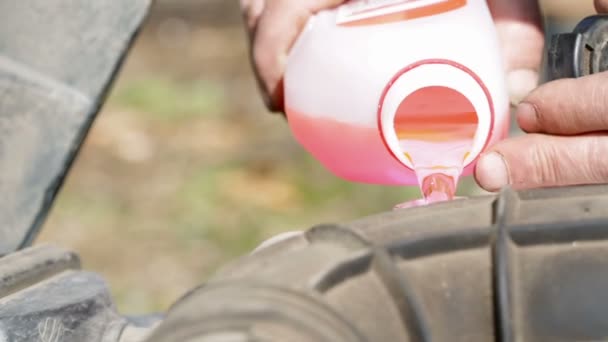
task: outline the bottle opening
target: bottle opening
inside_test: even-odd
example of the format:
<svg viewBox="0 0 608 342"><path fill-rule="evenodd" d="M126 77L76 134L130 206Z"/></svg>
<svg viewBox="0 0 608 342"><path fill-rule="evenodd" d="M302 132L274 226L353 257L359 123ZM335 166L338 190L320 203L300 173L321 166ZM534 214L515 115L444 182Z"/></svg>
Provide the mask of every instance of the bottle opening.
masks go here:
<svg viewBox="0 0 608 342"><path fill-rule="evenodd" d="M394 127L401 152L412 164L413 168L462 167L466 158L470 154L477 130L478 124L478 116L472 103L461 93L453 89L442 86L428 86L420 89L407 96L398 107L394 119Z"/></svg>
<svg viewBox="0 0 608 342"><path fill-rule="evenodd" d="M427 60L410 65L402 70L387 84L379 105L379 128L386 147L393 156L408 169L415 170L414 159L419 163L429 164L428 158L436 156L437 152L422 154L417 151L431 151L446 152L453 150L464 150L461 156L456 152L448 154L450 159L463 157L464 161L463 166L467 167L474 162L488 142L493 126L494 113L490 97L486 87L472 71L455 62L439 60ZM419 148L420 144L424 144L424 148ZM443 166L437 163L433 166Z"/></svg>
<svg viewBox="0 0 608 342"><path fill-rule="evenodd" d="M411 163L416 173L421 191L427 203L453 199L456 191L456 185L464 167L465 160L471 152L478 126L478 116L472 103L461 93L451 88L443 86L430 86L416 90L404 99L397 109L394 119L394 127L401 152Z"/></svg>

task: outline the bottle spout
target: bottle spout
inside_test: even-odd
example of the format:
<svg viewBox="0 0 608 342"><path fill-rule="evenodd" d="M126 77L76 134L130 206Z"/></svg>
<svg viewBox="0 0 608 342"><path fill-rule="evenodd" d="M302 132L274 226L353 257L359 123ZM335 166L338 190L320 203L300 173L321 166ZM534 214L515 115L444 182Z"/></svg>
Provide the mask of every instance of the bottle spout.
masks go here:
<svg viewBox="0 0 608 342"><path fill-rule="evenodd" d="M421 186L422 193L426 202L430 204L435 202L448 201L454 199L456 188L456 179L452 176L441 173L434 173L427 176L422 179Z"/></svg>

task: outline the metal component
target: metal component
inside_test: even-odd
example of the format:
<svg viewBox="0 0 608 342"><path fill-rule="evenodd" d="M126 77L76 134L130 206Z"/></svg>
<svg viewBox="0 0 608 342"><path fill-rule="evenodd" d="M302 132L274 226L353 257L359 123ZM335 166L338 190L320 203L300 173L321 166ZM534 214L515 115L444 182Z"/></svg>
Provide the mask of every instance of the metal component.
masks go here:
<svg viewBox="0 0 608 342"><path fill-rule="evenodd" d="M594 15L586 18L579 23L571 33L558 34L553 36L548 50L547 71L547 75L548 81L564 78L576 78L602 72L608 70L608 15Z"/></svg>
<svg viewBox="0 0 608 342"><path fill-rule="evenodd" d="M0 259L0 298L8 296L27 287L44 280L64 271L80 269L80 260L75 254L53 246L44 245L36 248L27 249L23 250L19 253L12 254Z"/></svg>
<svg viewBox="0 0 608 342"><path fill-rule="evenodd" d="M72 0L0 0L0 13L4 14L0 23L0 166L0 192L3 198L0 208L0 256L29 245L36 235L107 93L108 89L148 11L151 0L76 1Z"/></svg>
<svg viewBox="0 0 608 342"><path fill-rule="evenodd" d="M80 270L79 258L76 254L53 246L40 246L17 252L0 259L0 341L22 342L29 341L58 342L74 342L89 341L94 342L141 341L162 317L151 317L145 320L131 321L117 314L105 282L98 275Z"/></svg>

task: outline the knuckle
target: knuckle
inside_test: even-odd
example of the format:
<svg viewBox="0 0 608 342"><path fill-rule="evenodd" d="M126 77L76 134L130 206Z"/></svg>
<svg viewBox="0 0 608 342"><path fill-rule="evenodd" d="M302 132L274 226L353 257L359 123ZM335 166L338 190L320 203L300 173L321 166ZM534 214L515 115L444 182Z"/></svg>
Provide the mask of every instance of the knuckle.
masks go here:
<svg viewBox="0 0 608 342"><path fill-rule="evenodd" d="M532 103L534 118L536 127L541 129L546 129L547 125L547 117L546 110L542 104L543 103Z"/></svg>
<svg viewBox="0 0 608 342"><path fill-rule="evenodd" d="M560 178L560 173L559 160L556 153L554 145L546 142L541 136L536 136L532 139L529 159L528 159L532 166L532 172L530 175L532 183L542 186L549 186L558 183Z"/></svg>
<svg viewBox="0 0 608 342"><path fill-rule="evenodd" d="M577 84L568 79L561 81L560 88L556 87L554 92L546 99L552 103L557 103L551 121L552 121L556 131L561 132L565 132L577 127L581 127L576 121L579 116L576 112L579 111L580 105L580 95L576 88ZM544 118L545 120L549 120L548 118Z"/></svg>
<svg viewBox="0 0 608 342"><path fill-rule="evenodd" d="M255 66L258 76L264 84L264 86L268 88L272 82L271 80L274 73L274 63L272 63L273 52L263 45L259 43L255 43L253 47L252 56L253 62Z"/></svg>
<svg viewBox="0 0 608 342"><path fill-rule="evenodd" d="M253 50L253 61L256 78L263 102L267 109L273 111L278 111L282 109L278 105L275 93L276 93L280 78L276 76L277 71L271 60L272 56L269 52L256 46Z"/></svg>
<svg viewBox="0 0 608 342"><path fill-rule="evenodd" d="M551 123L551 116L549 112L551 108L552 103L547 103L546 99L550 99L554 97L552 95L553 89L547 86L538 88L532 91L528 96L525 101L532 106L533 110L534 118L534 124L536 128L542 130L546 130Z"/></svg>
<svg viewBox="0 0 608 342"><path fill-rule="evenodd" d="M252 59L255 65L259 72L263 68L266 62L268 52L267 51L262 45L259 38L254 41L252 48Z"/></svg>
<svg viewBox="0 0 608 342"><path fill-rule="evenodd" d="M594 136L596 137L591 137L585 145L583 153L584 157L584 162L582 163L588 179L594 183L602 183L608 181L608 161L604 158L599 157L604 156L608 151L608 136Z"/></svg>
<svg viewBox="0 0 608 342"><path fill-rule="evenodd" d="M606 101L607 89L601 86L591 86L589 92L589 100L588 100L586 108L583 108L582 112L576 115L579 119L579 123L583 125L587 122L587 125L592 124L598 125L595 128L605 128L608 124L608 117L606 117L605 113L608 102ZM591 126L589 130L594 130ZM580 102L583 99L579 99Z"/></svg>
<svg viewBox="0 0 608 342"><path fill-rule="evenodd" d="M240 4L241 12L242 16L245 18L245 22L249 30L253 30L257 24L259 19L262 14L264 8L265 2L264 0L240 0Z"/></svg>
<svg viewBox="0 0 608 342"><path fill-rule="evenodd" d="M262 98L266 106L269 107L271 102L269 92L270 94L271 85L268 76L268 65L267 61L268 57L266 52L262 49L261 49L256 45L254 45L252 55L252 57L256 79L261 92Z"/></svg>

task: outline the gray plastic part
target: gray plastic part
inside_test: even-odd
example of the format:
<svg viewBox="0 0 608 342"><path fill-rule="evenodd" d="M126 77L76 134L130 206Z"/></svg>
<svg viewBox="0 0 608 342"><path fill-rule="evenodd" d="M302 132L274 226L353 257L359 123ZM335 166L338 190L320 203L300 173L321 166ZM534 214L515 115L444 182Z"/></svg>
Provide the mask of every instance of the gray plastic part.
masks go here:
<svg viewBox="0 0 608 342"><path fill-rule="evenodd" d="M101 1L79 0L0 0L0 191L3 199L0 203L0 256L29 245L38 231L97 113L120 66L148 12L152 0L123 0Z"/></svg>
<svg viewBox="0 0 608 342"><path fill-rule="evenodd" d="M113 303L105 281L99 275L81 270L78 256L72 252L51 246L44 245L22 250L0 259L0 341L21 342L39 341L46 342L93 342L140 341L160 317L155 317L136 324L118 314Z"/></svg>

